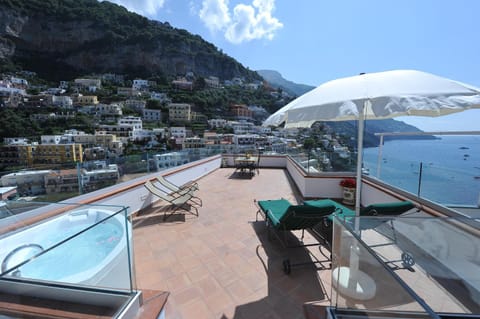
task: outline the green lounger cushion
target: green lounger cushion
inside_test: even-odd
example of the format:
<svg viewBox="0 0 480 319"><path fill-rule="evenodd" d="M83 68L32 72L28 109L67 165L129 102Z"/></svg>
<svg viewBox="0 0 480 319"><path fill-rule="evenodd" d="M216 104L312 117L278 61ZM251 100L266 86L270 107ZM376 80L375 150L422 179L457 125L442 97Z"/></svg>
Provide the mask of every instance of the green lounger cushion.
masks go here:
<svg viewBox="0 0 480 319"><path fill-rule="evenodd" d="M346 207L341 204L330 199L323 199L321 200L308 200L303 203L306 205L308 205L317 207L321 207L327 205L333 205L336 209L335 214L341 218L355 217L355 211L352 210ZM333 217L331 215L327 217L331 220L332 220Z"/></svg>
<svg viewBox="0 0 480 319"><path fill-rule="evenodd" d="M395 202L385 203L373 204L361 209L361 216L366 216L387 215L398 215L403 213L411 209L415 208L415 206L412 202L407 201Z"/></svg>
<svg viewBox="0 0 480 319"><path fill-rule="evenodd" d="M262 200L258 201L258 204L261 209L266 216L268 211L271 211L273 215L274 215L276 220L279 220L286 212L291 205L291 204L288 200L284 199L281 199L277 200Z"/></svg>
<svg viewBox="0 0 480 319"><path fill-rule="evenodd" d="M316 225L324 218L334 212L335 206L326 204L326 205L313 206L303 205L293 205L287 200L282 199L278 200L258 201L260 207L266 215L274 228L286 230L293 230L310 228Z"/></svg>

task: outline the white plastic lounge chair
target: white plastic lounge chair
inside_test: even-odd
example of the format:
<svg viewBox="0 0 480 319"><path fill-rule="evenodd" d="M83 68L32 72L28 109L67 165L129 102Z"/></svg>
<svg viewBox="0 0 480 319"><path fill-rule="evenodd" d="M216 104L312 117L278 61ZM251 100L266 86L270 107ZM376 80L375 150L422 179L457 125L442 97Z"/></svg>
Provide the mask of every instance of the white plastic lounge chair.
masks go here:
<svg viewBox="0 0 480 319"><path fill-rule="evenodd" d="M172 195L177 195L175 194L181 195L190 194L192 198L192 202L193 200L197 205L202 206L202 201L198 196L194 196L194 191L198 190L199 188L197 183L195 182L189 182L180 186L178 186L172 183L166 179L162 176L158 176L156 179L160 185L161 185L172 192L171 196Z"/></svg>
<svg viewBox="0 0 480 319"><path fill-rule="evenodd" d="M150 193L169 203L171 207L170 214L167 215L167 211L165 211L164 220L165 220L170 216L174 214L177 210L182 209L199 217L198 210L195 206L190 203L192 196L188 193L182 195L178 193L178 196L173 196L166 193L154 185L151 181L147 181L144 185ZM192 207L195 211L195 213L190 212Z"/></svg>

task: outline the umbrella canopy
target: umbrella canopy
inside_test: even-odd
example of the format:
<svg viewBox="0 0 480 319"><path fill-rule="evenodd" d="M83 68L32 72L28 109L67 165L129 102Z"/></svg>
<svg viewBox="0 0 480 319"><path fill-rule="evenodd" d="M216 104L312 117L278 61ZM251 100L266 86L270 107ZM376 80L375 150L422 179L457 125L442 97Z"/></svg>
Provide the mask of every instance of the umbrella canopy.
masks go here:
<svg viewBox="0 0 480 319"><path fill-rule="evenodd" d="M267 126L277 126L284 122L286 127L310 127L315 121L333 121L358 120L367 100L369 105L364 108L364 119L383 119L406 115L427 116L439 116L462 111L469 108L480 108L480 89L472 86L427 73L413 70L396 70L383 72L366 74L329 81L297 98L270 116L262 125Z"/></svg>
<svg viewBox="0 0 480 319"><path fill-rule="evenodd" d="M358 215L360 207L361 173L364 119L383 119L406 115L425 116L434 117L462 111L471 108L480 108L480 89L455 81L427 73L413 70L396 70L376 73L364 74L335 80L327 82L297 98L267 118L263 124L265 126L277 126L285 122L285 128L298 127L309 127L317 121L332 121L359 120L358 131L357 188L355 209Z"/></svg>

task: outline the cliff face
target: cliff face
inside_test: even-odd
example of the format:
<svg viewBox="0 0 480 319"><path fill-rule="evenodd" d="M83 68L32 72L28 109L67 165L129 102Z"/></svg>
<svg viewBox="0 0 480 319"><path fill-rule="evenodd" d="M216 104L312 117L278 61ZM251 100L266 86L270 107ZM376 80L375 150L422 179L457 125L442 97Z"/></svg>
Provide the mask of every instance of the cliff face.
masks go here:
<svg viewBox="0 0 480 319"><path fill-rule="evenodd" d="M122 7L106 2L99 2L95 0L61 1L47 0L43 2L39 0L0 0L0 59L15 63L25 69L37 72L46 78L57 79L90 73L113 73L149 76L154 75L173 76L191 71L200 76L216 76L222 79L230 79L237 76L253 79L260 79L259 75L247 69L232 58L222 53L213 45L183 30L173 28L167 23L159 23L129 12Z"/></svg>

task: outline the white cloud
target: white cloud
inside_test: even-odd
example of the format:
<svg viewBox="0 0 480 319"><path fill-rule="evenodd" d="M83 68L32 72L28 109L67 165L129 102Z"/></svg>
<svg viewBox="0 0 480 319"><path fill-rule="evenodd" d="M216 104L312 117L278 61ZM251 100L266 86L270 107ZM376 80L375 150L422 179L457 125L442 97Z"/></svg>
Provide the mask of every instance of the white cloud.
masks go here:
<svg viewBox="0 0 480 319"><path fill-rule="evenodd" d="M237 4L233 9L233 16L230 16L228 5L228 0L203 0L202 7L199 13L201 19L210 31L223 31L226 39L231 42L236 44L257 39L273 39L277 30L283 27L283 24L276 18L272 16L275 6L275 0L253 0L252 5L242 4Z"/></svg>
<svg viewBox="0 0 480 319"><path fill-rule="evenodd" d="M230 22L230 16L228 10L228 0L203 0L201 9L199 12L199 16L209 30L213 32L221 30L225 28Z"/></svg>
<svg viewBox="0 0 480 319"><path fill-rule="evenodd" d="M152 17L156 15L159 10L164 6L165 0L109 0L109 1L123 6L130 11L135 12L141 15Z"/></svg>

